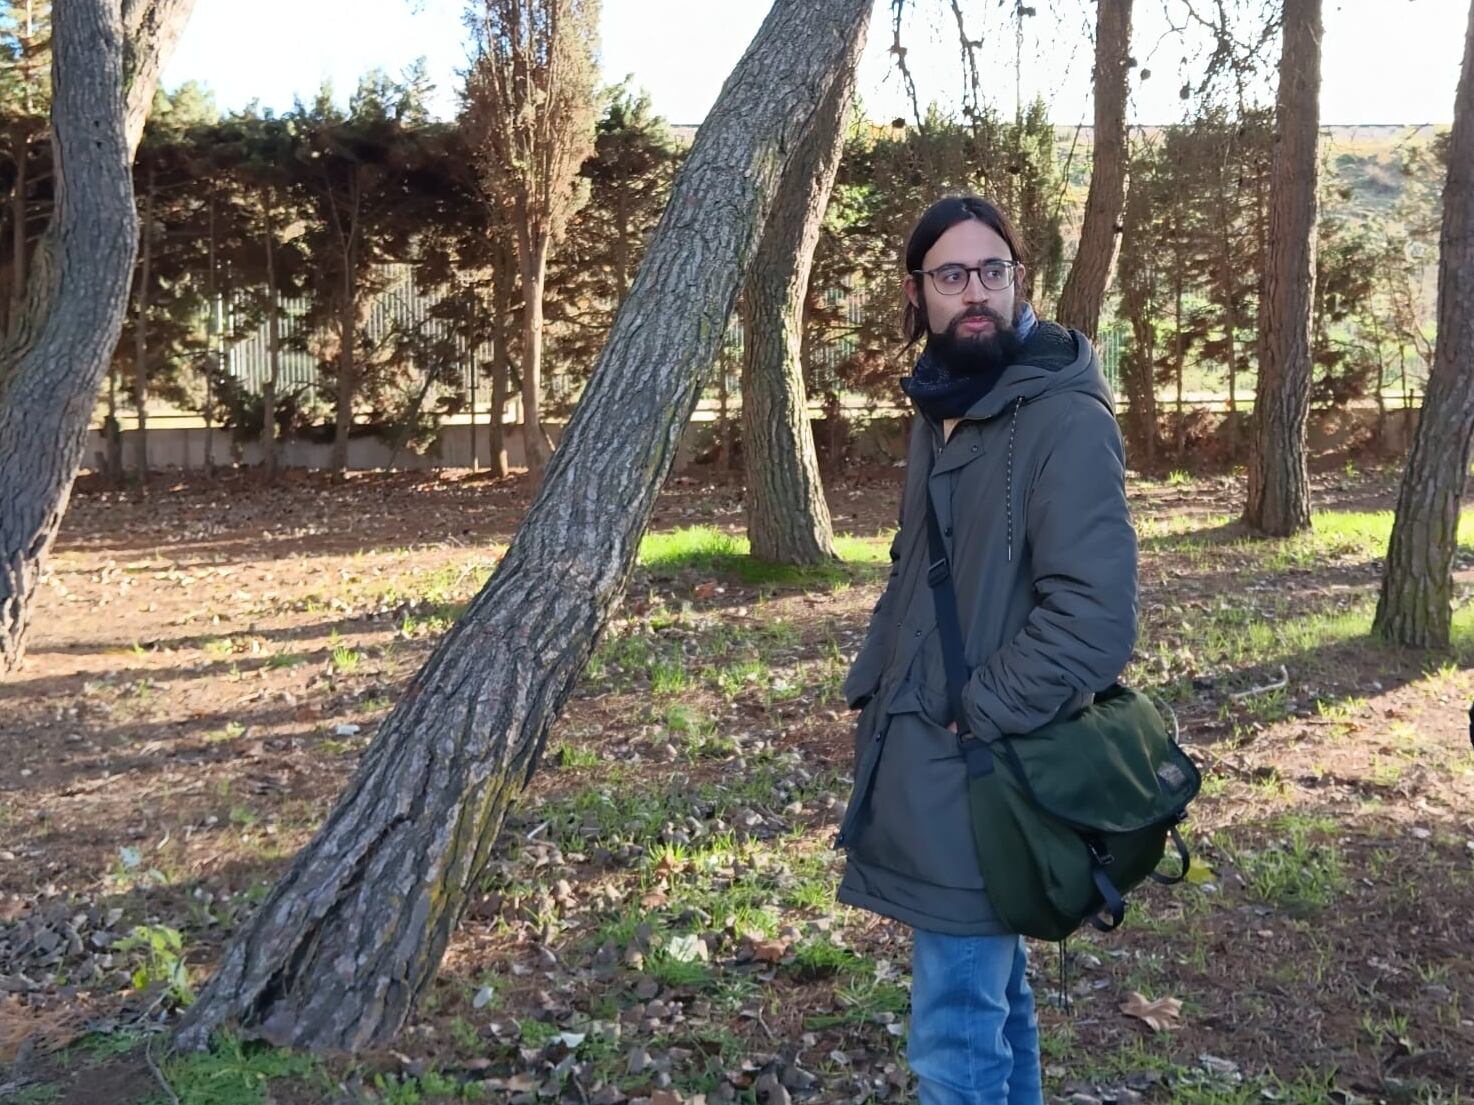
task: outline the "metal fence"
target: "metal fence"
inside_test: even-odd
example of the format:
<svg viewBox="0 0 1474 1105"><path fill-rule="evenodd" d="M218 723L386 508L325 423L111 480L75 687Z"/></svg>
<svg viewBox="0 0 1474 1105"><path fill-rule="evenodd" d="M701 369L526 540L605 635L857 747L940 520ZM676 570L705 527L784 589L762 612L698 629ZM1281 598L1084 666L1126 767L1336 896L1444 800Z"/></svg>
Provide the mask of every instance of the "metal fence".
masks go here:
<svg viewBox="0 0 1474 1105"><path fill-rule="evenodd" d="M448 321L432 316L441 296L418 285L412 264L393 264L380 267L374 274L382 289L370 301L365 326L368 343L374 347L400 334L415 333L452 343L457 364L429 392L427 408L443 395L476 396L476 408L484 412L490 405L490 390L484 377L475 378L493 356L489 343L475 348L454 333ZM808 369L821 377L831 376L858 348L853 333L873 311L895 312L893 289L836 288L827 293L828 307L840 307L842 323L833 336L817 341L804 351ZM306 298L281 300L279 393L301 390L314 393L329 387L317 357L313 353ZM265 321L223 350L223 368L249 392L259 394L270 374L269 333ZM1103 327L1098 346L1102 367L1113 390L1117 390L1124 325L1114 324ZM546 375L547 398L556 402L571 402L578 387L576 375L555 369ZM222 304L223 326L226 333L237 333L247 315L245 293ZM741 324L734 315L724 345L728 365L740 364L743 336ZM417 391L425 369L411 364L409 371L411 388ZM728 393L739 396L737 373L729 370Z"/></svg>

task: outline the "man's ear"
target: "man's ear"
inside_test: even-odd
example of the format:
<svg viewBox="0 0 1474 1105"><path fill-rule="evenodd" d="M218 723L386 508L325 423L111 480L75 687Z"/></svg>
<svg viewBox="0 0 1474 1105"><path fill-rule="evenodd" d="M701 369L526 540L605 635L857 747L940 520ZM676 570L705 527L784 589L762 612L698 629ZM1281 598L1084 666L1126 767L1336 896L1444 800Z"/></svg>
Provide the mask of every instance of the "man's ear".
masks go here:
<svg viewBox="0 0 1474 1105"><path fill-rule="evenodd" d="M904 279L903 288L908 301L912 307L919 310L923 307L920 301L920 290L915 277L909 274Z"/></svg>
<svg viewBox="0 0 1474 1105"><path fill-rule="evenodd" d="M1014 280L1014 289L1022 288L1026 281L1027 267L1021 263L1015 265Z"/></svg>

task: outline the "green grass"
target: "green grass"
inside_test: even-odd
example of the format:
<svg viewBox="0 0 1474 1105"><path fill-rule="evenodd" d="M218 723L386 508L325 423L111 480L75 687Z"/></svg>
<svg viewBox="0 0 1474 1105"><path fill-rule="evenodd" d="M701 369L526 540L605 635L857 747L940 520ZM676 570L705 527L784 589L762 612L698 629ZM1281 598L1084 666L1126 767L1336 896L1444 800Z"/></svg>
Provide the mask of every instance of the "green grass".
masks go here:
<svg viewBox="0 0 1474 1105"><path fill-rule="evenodd" d="M662 950L656 950L646 957L644 972L661 985L675 989L705 990L711 987L716 981L708 964L702 961L677 958Z"/></svg>
<svg viewBox="0 0 1474 1105"><path fill-rule="evenodd" d="M709 526L695 526L674 530L649 533L640 542L639 561L643 567L656 572L687 572L731 577L750 585L796 586L837 585L854 583L856 577L871 578L876 567L888 563L890 535L867 537L845 535L835 538L835 548L840 560L837 564L812 567L802 567L769 563L751 557L746 537L726 533Z"/></svg>
<svg viewBox="0 0 1474 1105"><path fill-rule="evenodd" d="M333 666L338 673L345 674L350 673L356 670L361 659L361 655L358 650L343 644L338 644L332 650L331 658Z"/></svg>
<svg viewBox="0 0 1474 1105"><path fill-rule="evenodd" d="M649 670L652 693L665 696L682 694L692 687L692 679L683 663L673 660L661 660L652 664Z"/></svg>
<svg viewBox="0 0 1474 1105"><path fill-rule="evenodd" d="M59 1099L62 1094L61 1088L53 1084L45 1083L26 1087L6 1099L14 1105L46 1105Z"/></svg>
<svg viewBox="0 0 1474 1105"><path fill-rule="evenodd" d="M1324 909L1347 885L1342 855L1332 839L1326 839L1334 826L1322 820L1286 815L1276 825L1285 835L1258 849L1226 847L1226 851L1240 871L1250 891L1266 902L1286 909L1292 913Z"/></svg>
<svg viewBox="0 0 1474 1105"><path fill-rule="evenodd" d="M849 949L840 946L828 939L823 938L806 941L794 949L794 959L789 969L799 978L814 979L841 975L854 976L873 971L873 966Z"/></svg>
<svg viewBox="0 0 1474 1105"><path fill-rule="evenodd" d="M1312 530L1282 540L1261 539L1235 524L1237 520L1227 515L1202 516L1187 514L1172 514L1144 520L1137 527L1143 551L1185 556L1198 568L1204 554L1249 558L1245 570L1273 572L1314 568L1336 561L1379 559L1386 554L1393 522L1393 512L1322 511L1312 516ZM1474 509L1462 512L1456 540L1462 555L1474 555Z"/></svg>
<svg viewBox="0 0 1474 1105"><path fill-rule="evenodd" d="M245 1044L230 1035L216 1038L210 1051L177 1055L164 1060L160 1065L165 1077L182 1105L260 1105L265 1101L269 1084L274 1080L315 1078L324 1094L330 1088L317 1060L311 1057L261 1045ZM151 1099L150 1105L162 1105L164 1098L160 1095Z"/></svg>
<svg viewBox="0 0 1474 1105"><path fill-rule="evenodd" d="M899 1018L909 1007L909 992L897 983L869 978L861 978L835 989L835 1000L840 1009L837 1013L812 1016L806 1019L805 1027L811 1030L872 1024L884 1013Z"/></svg>
<svg viewBox="0 0 1474 1105"><path fill-rule="evenodd" d="M580 745L568 743L562 743L557 749L553 757L553 761L557 766L567 768L589 768L598 766L600 758L596 750Z"/></svg>

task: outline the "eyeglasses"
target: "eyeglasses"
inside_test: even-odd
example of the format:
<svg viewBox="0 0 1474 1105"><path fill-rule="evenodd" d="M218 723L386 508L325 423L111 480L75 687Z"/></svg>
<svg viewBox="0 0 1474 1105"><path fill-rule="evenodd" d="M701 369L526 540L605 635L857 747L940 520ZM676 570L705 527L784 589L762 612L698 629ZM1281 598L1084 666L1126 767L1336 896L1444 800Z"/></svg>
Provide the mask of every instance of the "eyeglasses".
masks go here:
<svg viewBox="0 0 1474 1105"><path fill-rule="evenodd" d="M971 274L976 273L983 288L993 291L1001 291L1010 287L1014 282L1017 263L1013 261L991 260L980 266L967 266L959 264L945 264L931 270L913 270L912 275L918 276L925 275L930 276L934 287L939 294L951 296L962 294L968 284Z"/></svg>

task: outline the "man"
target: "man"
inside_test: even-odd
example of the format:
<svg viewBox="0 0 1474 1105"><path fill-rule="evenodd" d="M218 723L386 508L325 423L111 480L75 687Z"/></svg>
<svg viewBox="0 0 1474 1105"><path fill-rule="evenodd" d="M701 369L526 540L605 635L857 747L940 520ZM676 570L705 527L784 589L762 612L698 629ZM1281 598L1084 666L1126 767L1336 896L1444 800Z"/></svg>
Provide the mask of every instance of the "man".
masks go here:
<svg viewBox="0 0 1474 1105"><path fill-rule="evenodd" d="M855 786L837 842L849 852L839 900L901 921L914 929L912 1007L908 1052L922 1105L1037 1105L1042 1099L1037 1029L1022 937L1009 932L990 907L971 828L958 730L984 740L1032 730L1083 707L1116 679L1132 653L1136 627L1136 542L1125 499L1123 449L1108 387L1085 335L1038 319L1019 293L1025 268L1018 236L1005 216L984 199L967 196L941 199L924 213L907 241L904 327L912 345L924 337L925 349L903 388L916 407L892 571L844 688L849 704L863 709L857 724ZM935 510L954 581L970 676L962 697L962 718L951 717L928 572L927 503Z"/></svg>

